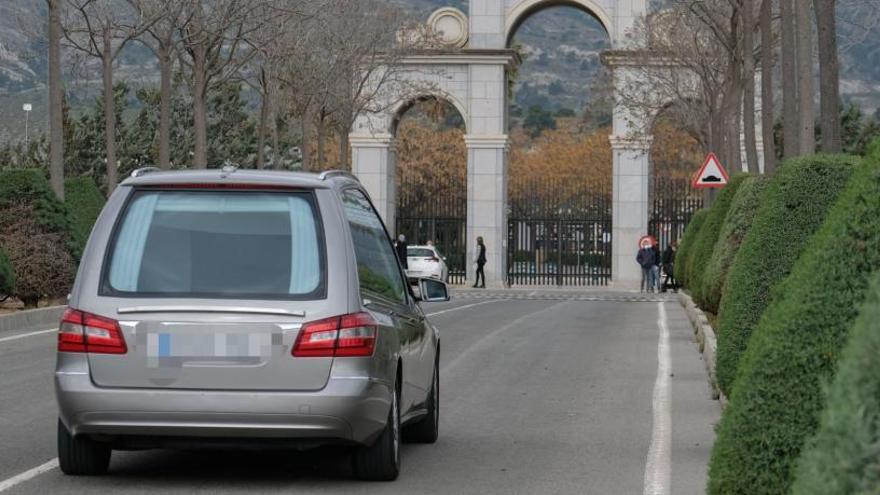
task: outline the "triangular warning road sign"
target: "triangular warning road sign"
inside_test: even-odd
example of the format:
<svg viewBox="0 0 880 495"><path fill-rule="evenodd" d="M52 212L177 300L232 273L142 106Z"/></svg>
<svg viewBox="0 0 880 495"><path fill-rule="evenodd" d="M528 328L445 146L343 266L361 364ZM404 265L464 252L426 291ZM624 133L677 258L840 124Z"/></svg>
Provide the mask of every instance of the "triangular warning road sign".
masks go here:
<svg viewBox="0 0 880 495"><path fill-rule="evenodd" d="M694 176L692 180L692 186L697 189L710 188L722 188L727 185L729 181L729 177L727 172L717 157L714 153L709 153L702 167Z"/></svg>

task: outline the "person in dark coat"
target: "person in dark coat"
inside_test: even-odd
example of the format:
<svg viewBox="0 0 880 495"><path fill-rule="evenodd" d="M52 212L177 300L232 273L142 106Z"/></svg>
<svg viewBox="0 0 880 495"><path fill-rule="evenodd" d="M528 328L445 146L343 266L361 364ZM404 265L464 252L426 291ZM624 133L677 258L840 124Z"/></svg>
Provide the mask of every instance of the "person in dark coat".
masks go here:
<svg viewBox="0 0 880 495"><path fill-rule="evenodd" d="M643 242L642 246L637 255L636 260L642 269L641 292L653 292L654 284L654 269L656 265L656 256L651 242L647 240Z"/></svg>
<svg viewBox="0 0 880 495"><path fill-rule="evenodd" d="M475 252L475 257L474 261L476 265L476 280L473 287L476 288L478 287L485 288L485 278L484 267L487 261L486 254L486 247L482 237L477 237L477 248ZM480 282L482 276L482 286Z"/></svg>
<svg viewBox="0 0 880 495"><path fill-rule="evenodd" d="M663 285L663 290L664 292L670 288L677 292L678 288L677 283L675 280L674 270L675 258L677 250L677 241L671 241L663 252L662 261L663 269L666 275Z"/></svg>
<svg viewBox="0 0 880 495"><path fill-rule="evenodd" d="M654 253L655 264L652 269L652 273L653 279L652 289L659 292L661 287L661 263L662 257L658 242L655 240L653 246L652 244L652 249Z"/></svg>
<svg viewBox="0 0 880 495"><path fill-rule="evenodd" d="M397 241L395 245L396 249L397 255L404 270L408 269L407 252L408 246L405 235L400 234Z"/></svg>

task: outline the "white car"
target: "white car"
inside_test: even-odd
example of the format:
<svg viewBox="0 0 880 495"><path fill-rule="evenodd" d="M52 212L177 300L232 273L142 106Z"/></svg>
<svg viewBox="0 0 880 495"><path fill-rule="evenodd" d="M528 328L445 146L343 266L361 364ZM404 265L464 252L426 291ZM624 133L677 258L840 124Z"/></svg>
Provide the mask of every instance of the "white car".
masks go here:
<svg viewBox="0 0 880 495"><path fill-rule="evenodd" d="M433 278L445 282L448 278L448 268L445 262L446 258L441 256L435 246L408 246L407 251L407 276L412 279L425 278Z"/></svg>

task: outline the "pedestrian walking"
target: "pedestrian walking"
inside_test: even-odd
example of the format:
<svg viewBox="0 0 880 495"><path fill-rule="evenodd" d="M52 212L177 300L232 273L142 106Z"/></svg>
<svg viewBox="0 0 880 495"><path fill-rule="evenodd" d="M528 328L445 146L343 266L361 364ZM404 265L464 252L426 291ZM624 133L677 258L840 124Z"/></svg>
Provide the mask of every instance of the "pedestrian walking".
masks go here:
<svg viewBox="0 0 880 495"><path fill-rule="evenodd" d="M666 276L663 285L663 291L665 292L670 288L675 292L678 292L678 287L675 277L675 258L677 251L677 241L673 240L667 246L663 253L662 259L663 269Z"/></svg>
<svg viewBox="0 0 880 495"><path fill-rule="evenodd" d="M486 254L486 247L482 237L477 237L477 244L475 252L474 261L476 268L476 280L473 287L476 288L478 287L485 288L485 278L484 267L487 261ZM481 276L482 278L482 284L480 284Z"/></svg>
<svg viewBox="0 0 880 495"><path fill-rule="evenodd" d="M647 239L645 239L642 244L642 248L638 252L636 259L642 270L641 288L639 289L643 292L653 292L654 283L654 270L656 263L656 256L651 242Z"/></svg>
<svg viewBox="0 0 880 495"><path fill-rule="evenodd" d="M408 269L407 254L408 244L407 244L405 235L400 234L396 243L395 244L396 252L401 265L404 269L404 270Z"/></svg>

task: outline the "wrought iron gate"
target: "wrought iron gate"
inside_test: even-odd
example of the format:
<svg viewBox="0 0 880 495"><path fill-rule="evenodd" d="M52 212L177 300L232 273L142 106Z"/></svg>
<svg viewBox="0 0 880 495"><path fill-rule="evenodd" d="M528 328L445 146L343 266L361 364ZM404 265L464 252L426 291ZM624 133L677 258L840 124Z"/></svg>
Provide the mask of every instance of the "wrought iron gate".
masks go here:
<svg viewBox="0 0 880 495"><path fill-rule="evenodd" d="M661 251L672 241L680 240L686 227L695 213L703 207L703 197L693 189L687 180L675 179L654 179L653 194L649 223L649 234L657 238Z"/></svg>
<svg viewBox="0 0 880 495"><path fill-rule="evenodd" d="M398 203L395 234L405 234L410 245L425 244L432 242L446 259L450 284L464 284L466 277L466 180L461 177L432 178L427 180L403 174L398 185Z"/></svg>
<svg viewBox="0 0 880 495"><path fill-rule="evenodd" d="M612 226L611 195L607 188L593 188L579 180L546 180L533 180L511 181L508 238L508 284L514 285L598 286L607 285L611 278L611 244Z"/></svg>

